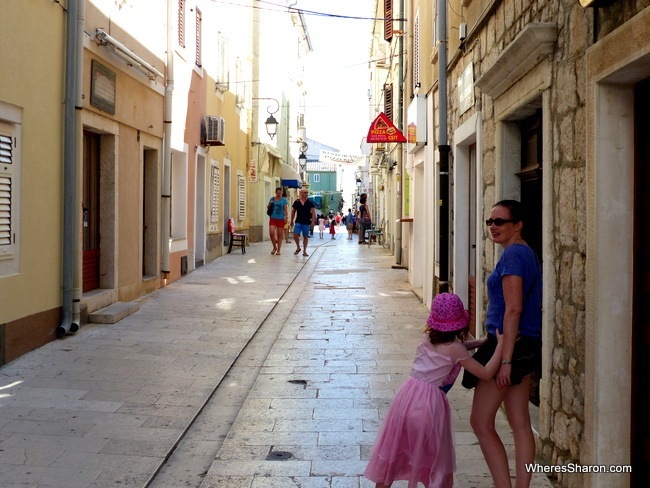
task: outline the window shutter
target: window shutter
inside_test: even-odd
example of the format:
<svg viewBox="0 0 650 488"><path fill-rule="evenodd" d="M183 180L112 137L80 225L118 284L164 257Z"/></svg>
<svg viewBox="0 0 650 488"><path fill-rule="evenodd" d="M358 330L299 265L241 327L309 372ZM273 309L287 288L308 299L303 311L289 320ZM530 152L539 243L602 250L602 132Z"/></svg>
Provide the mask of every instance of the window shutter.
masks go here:
<svg viewBox="0 0 650 488"><path fill-rule="evenodd" d="M180 47L185 47L185 6L186 0L178 0L178 43Z"/></svg>
<svg viewBox="0 0 650 488"><path fill-rule="evenodd" d="M202 14L201 12L197 7L196 12L196 30L195 34L196 38L195 53L195 62L196 66L201 67L202 65L202 44L201 40L202 36Z"/></svg>
<svg viewBox="0 0 650 488"><path fill-rule="evenodd" d="M246 216L246 192L245 179L242 174L237 174L238 188L238 220L241 221L245 220Z"/></svg>
<svg viewBox="0 0 650 488"><path fill-rule="evenodd" d="M13 190L12 186L14 179L15 166L13 146L13 138L10 133L3 132L0 132L0 255L7 255L13 252L13 243L14 239L12 231L12 206Z"/></svg>
<svg viewBox="0 0 650 488"><path fill-rule="evenodd" d="M420 82L420 77L419 79L420 69L420 23L419 12L415 20L414 30L413 45L413 77L414 89Z"/></svg>
<svg viewBox="0 0 650 488"><path fill-rule="evenodd" d="M393 120L393 84L385 84L384 87L384 112L388 119Z"/></svg>
<svg viewBox="0 0 650 488"><path fill-rule="evenodd" d="M220 192L220 172L218 166L211 166L211 187L210 192L211 196L210 213L210 221L213 225L218 223L219 204Z"/></svg>
<svg viewBox="0 0 650 488"><path fill-rule="evenodd" d="M389 42L391 42L393 35L393 0L384 0L384 39Z"/></svg>
<svg viewBox="0 0 650 488"><path fill-rule="evenodd" d="M216 87L219 92L227 92L230 88L229 52L229 40L219 31L218 38L217 53L218 57L216 83Z"/></svg>

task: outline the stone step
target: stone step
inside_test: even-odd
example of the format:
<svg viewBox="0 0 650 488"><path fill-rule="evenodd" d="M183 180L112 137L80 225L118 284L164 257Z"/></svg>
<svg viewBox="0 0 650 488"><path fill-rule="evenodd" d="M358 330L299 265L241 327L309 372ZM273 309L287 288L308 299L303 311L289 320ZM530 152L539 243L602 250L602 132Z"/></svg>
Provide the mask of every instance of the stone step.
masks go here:
<svg viewBox="0 0 650 488"><path fill-rule="evenodd" d="M116 302L108 306L95 311L88 315L88 321L92 323L98 323L113 324L134 313L139 310L140 304L136 302Z"/></svg>

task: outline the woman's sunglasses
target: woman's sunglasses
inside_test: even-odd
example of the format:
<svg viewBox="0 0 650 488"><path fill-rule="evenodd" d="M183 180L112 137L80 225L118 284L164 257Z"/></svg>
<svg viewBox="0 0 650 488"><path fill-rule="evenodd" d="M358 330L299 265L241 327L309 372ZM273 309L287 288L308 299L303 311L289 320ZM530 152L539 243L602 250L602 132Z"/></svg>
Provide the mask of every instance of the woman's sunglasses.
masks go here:
<svg viewBox="0 0 650 488"><path fill-rule="evenodd" d="M485 222L487 226L489 226L493 224L499 227L505 224L506 223L514 223L518 222L516 220L499 218L493 219L489 218L491 219L486 220Z"/></svg>

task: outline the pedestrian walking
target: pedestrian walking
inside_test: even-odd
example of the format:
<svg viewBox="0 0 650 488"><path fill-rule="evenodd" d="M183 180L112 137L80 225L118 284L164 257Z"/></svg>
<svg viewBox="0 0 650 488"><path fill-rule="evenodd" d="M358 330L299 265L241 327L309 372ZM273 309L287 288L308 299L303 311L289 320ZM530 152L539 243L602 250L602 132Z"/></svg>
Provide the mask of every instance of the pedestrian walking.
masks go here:
<svg viewBox="0 0 650 488"><path fill-rule="evenodd" d="M318 224L320 240L324 238L325 223L325 220L322 216L318 219Z"/></svg>
<svg viewBox="0 0 650 488"><path fill-rule="evenodd" d="M296 244L296 249L294 255L299 254L301 250L300 243L300 237L302 234L303 240L302 255L306 257L308 256L307 250L310 228L315 224L316 218L314 203L308 199L308 189L302 188L299 193L299 198L295 200L292 206L291 220L291 224L294 228L294 240Z"/></svg>
<svg viewBox="0 0 650 488"><path fill-rule="evenodd" d="M464 308L461 299L453 293L441 293L434 298L423 339L417 348L410 376L403 383L390 406L375 442L370 460L364 473L365 477L375 482L377 488L388 488L395 480L408 480L408 488L415 488L420 481L428 488L452 488L456 463L449 403L441 387L452 384L459 372L461 365L478 377L488 379L494 376L500 364L501 344L499 339L493 358L484 366L473 359L468 350L482 344L484 340L467 340L469 328L469 314Z"/></svg>
<svg viewBox="0 0 650 488"><path fill-rule="evenodd" d="M336 239L336 230L337 224L336 226L334 219L330 224L329 232L331 237L331 239Z"/></svg>
<svg viewBox="0 0 650 488"><path fill-rule="evenodd" d="M348 208L348 213L345 218L346 224L346 228L348 233L348 237L347 240L353 240L354 227L355 223L355 217L353 213L351 208Z"/></svg>
<svg viewBox="0 0 650 488"><path fill-rule="evenodd" d="M508 458L502 441L494 427L495 418L500 405L504 404L507 417L513 433L515 449L516 488L526 488L530 486L532 474L525 467L535 460L535 442L528 409L531 375L537 369L541 359L541 332L542 276L541 265L535 253L523 239L524 213L521 203L515 200L503 200L494 205L487 222L493 242L501 245L504 250L493 271L487 278L488 301L486 319L487 342L478 349L474 357L484 365L492 355L497 346L496 333L503 333L500 367L495 378L475 378L471 371L465 372L462 384L469 389L475 387L470 421L493 479L495 488L511 488L511 482Z"/></svg>
<svg viewBox="0 0 650 488"><path fill-rule="evenodd" d="M286 198L282 196L282 187L276 187L275 196L270 199L268 206L269 218L270 216L269 225L270 236L273 246L272 255L280 255L281 248L283 240L283 234L285 225L288 218L288 202Z"/></svg>
<svg viewBox="0 0 650 488"><path fill-rule="evenodd" d="M360 195L359 203L360 202L359 210L357 212L357 223L359 231L359 235L358 244L365 244L365 232L370 229L372 224L370 214L368 208L366 204L368 194L364 193Z"/></svg>
<svg viewBox="0 0 650 488"><path fill-rule="evenodd" d="M284 232L285 243L289 243L291 242L290 237L291 228L289 223L288 214L288 207L287 209L287 218L285 219ZM282 196L286 199L288 195L287 194L286 190L282 192ZM288 199L287 201L287 208L288 206Z"/></svg>

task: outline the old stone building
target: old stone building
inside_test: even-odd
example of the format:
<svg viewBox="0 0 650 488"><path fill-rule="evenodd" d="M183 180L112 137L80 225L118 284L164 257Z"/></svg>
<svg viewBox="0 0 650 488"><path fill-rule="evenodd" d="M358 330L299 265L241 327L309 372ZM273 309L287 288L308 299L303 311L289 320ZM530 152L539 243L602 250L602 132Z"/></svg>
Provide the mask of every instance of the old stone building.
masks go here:
<svg viewBox="0 0 650 488"><path fill-rule="evenodd" d="M439 2L405 1L408 38L403 93L405 107L421 96L427 113L427 144L405 155L413 224L406 254L415 258L409 264L413 286L424 286L424 302L437 291L451 288L472 308L477 334L481 333L486 298L484 284L501 251L493 244L483 223L495 202L509 197L523 201L529 213L525 238L543 261L543 361L540 379L530 395L539 460L557 472L550 475L564 487L612 487L649 486L648 461L650 387L648 357L649 240L648 169L648 81L650 77L650 1L531 0L462 0ZM418 237L431 235L430 244L418 249ZM449 151L449 183L446 179L445 151ZM594 472L595 465L622 472ZM414 271L417 262L427 264L422 271ZM440 202L440 208L431 210L431 201ZM445 219L449 219L448 237L444 233ZM389 2L394 13L399 2ZM448 275L441 273L447 259ZM403 113L406 126L410 115Z"/></svg>

